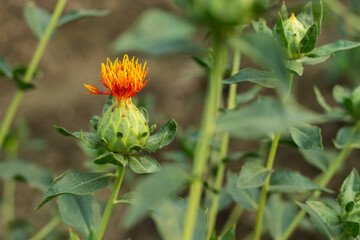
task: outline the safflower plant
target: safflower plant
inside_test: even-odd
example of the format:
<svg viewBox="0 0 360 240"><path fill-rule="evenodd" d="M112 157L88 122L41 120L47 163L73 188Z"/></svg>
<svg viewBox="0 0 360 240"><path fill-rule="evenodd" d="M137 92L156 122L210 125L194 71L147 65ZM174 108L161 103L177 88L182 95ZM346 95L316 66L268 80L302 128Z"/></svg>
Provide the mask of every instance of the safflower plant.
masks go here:
<svg viewBox="0 0 360 240"><path fill-rule="evenodd" d="M238 223L240 218L250 212L256 217L251 231L240 238L257 240L267 237L277 240L290 239L298 227L306 226L308 214L313 225L326 240L360 239L360 177L355 167L344 181L339 191L327 187L329 183L354 150L360 148L360 87L350 89L337 84L333 88L333 97L338 106L332 106L316 86L313 94L324 111L320 114L303 106L298 101L295 93L299 79L303 78L304 66L318 64L330 59L337 52L359 47L359 42L340 40L318 47L317 43L322 29L323 1L310 1L299 11L295 8L290 14L284 2L279 6L274 25L271 29L265 20L276 5L264 0L200 0L174 1L184 12L183 18L161 10L149 9L128 29L112 42L112 50L122 56L114 60L108 58L100 67L99 87L92 83L84 83L87 95L107 96L101 115L92 117L90 121L93 130L72 132L62 127L54 126L60 134L76 138L86 152L94 150L90 160L93 164L91 173L69 169L54 179L51 172L18 159L0 162L0 177L6 181L3 209L10 207L15 180L23 180L45 193L35 209L43 211L42 207L56 197L58 209L52 220L30 239L35 240L45 238L61 221L70 227L65 238L95 240L107 239L106 231L114 208L119 204L129 205L121 222L124 230L134 227L148 215L152 218L162 239L169 240L239 240L244 225ZM173 118L155 133L156 125L149 126L149 116L146 109L133 103L133 99L149 82L147 65L124 53L132 51L159 56L178 53L191 53L193 60L203 68L208 77L204 106L199 129L182 131L178 134L179 150L161 151L171 161L161 166L153 153L173 142L177 131L177 124ZM21 98L24 91L35 87L30 82L35 75L44 47L64 21L78 16L73 13L64 18L60 17L66 1L60 0L52 18L44 31L34 27L36 36L40 37L40 52L28 68L11 68L0 55L0 75L15 80ZM16 158L23 135L21 130L8 132L20 100L17 95L1 126L0 144L8 158ZM305 162L319 170L318 176L312 179L293 169L280 169L275 161L283 143L292 148ZM331 144L323 144L321 123L342 122ZM130 192L119 195L126 171L144 175ZM94 193L109 186L111 191L102 212ZM240 152L236 146L229 144L232 139L257 143ZM252 61L258 67L239 68L243 56ZM224 223L218 220L218 213L227 207L231 212ZM238 94L237 86L254 84L250 90ZM11 211L3 210L5 224L9 224ZM202 43L193 40L198 33L206 33ZM242 167L237 173L231 167L235 164ZM338 197L321 198L323 193ZM334 7L333 0L328 0L328 7ZM44 14L44 10L36 8L39 14ZM88 12L89 17L100 13Z"/></svg>

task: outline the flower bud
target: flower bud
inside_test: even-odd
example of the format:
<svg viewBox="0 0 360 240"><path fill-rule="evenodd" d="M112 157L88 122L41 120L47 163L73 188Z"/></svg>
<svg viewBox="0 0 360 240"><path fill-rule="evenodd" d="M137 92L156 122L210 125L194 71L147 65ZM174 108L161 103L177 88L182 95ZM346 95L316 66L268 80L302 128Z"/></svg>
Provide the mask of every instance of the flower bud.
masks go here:
<svg viewBox="0 0 360 240"><path fill-rule="evenodd" d="M302 40L306 33L306 29L304 25L296 18L294 14L293 14L284 22L283 27L284 25L284 31L286 38L288 42L288 51L291 57L298 57L300 54L300 49L299 45L301 40Z"/></svg>
<svg viewBox="0 0 360 240"><path fill-rule="evenodd" d="M97 137L102 140L103 147L113 152L122 153L130 153L136 150L141 150L147 142L149 135L149 129L147 120L144 116L131 101L131 99L127 99L120 102L115 98L113 104L108 108L99 121L97 131Z"/></svg>

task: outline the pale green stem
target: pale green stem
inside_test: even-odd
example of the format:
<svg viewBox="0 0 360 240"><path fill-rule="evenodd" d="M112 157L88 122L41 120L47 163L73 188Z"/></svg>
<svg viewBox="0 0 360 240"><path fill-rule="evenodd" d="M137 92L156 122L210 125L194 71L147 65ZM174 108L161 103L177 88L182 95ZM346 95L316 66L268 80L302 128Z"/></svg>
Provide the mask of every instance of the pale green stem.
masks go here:
<svg viewBox="0 0 360 240"><path fill-rule="evenodd" d="M101 240L102 239L109 221L111 214L116 203L116 199L121 186L124 175L125 169L125 167L119 166L116 174L116 178L113 187L111 194L106 206L100 225L99 229L97 233L97 240Z"/></svg>
<svg viewBox="0 0 360 240"><path fill-rule="evenodd" d="M222 240L225 235L230 229L232 227L236 224L243 212L243 208L238 205L236 205L233 209L230 215L222 229L217 239L220 240Z"/></svg>
<svg viewBox="0 0 360 240"><path fill-rule="evenodd" d="M59 0L56 6L51 19L43 35L42 35L38 45L32 58L27 68L23 81L27 83L31 82L32 79L38 65L44 53L46 47L55 29L56 29L57 23L66 4L67 0ZM0 132L0 148L2 148L3 143L6 136L10 128L12 122L16 113L21 100L23 96L23 90L18 89L7 111L4 119L1 125Z"/></svg>
<svg viewBox="0 0 360 240"><path fill-rule="evenodd" d="M271 176L269 175L266 179L261 191L259 205L257 213L256 225L255 226L254 240L259 240L261 237L263 218L267 194ZM273 138L268 157L267 162L266 168L269 170L272 170L279 141L280 137L280 134L276 134Z"/></svg>
<svg viewBox="0 0 360 240"><path fill-rule="evenodd" d="M331 179L336 172L341 166L345 160L350 154L352 150L352 145L348 144L340 153L336 160L335 160L329 168L325 173L321 179L319 183L319 186L324 187L328 184ZM305 215L307 213L303 210L302 210L298 212L298 213L284 233L284 234L281 239L281 240L285 240L289 238L298 225ZM319 197L321 193L320 191L316 191L309 200L315 200Z"/></svg>
<svg viewBox="0 0 360 240"><path fill-rule="evenodd" d="M222 143L220 151L220 156L218 162L214 187L215 191L212 198L212 204L210 208L208 223L208 232L207 239L210 239L212 233L215 226L217 215L219 202L220 198L219 193L223 183L224 173L225 175L226 164L223 160L227 156L229 140L229 133L224 133L222 139ZM227 107L229 110L235 108L236 104L236 100L237 84L231 84L230 87L228 99L228 105ZM233 67L231 75L233 75L237 73L239 69L241 56L239 50L234 53Z"/></svg>
<svg viewBox="0 0 360 240"><path fill-rule="evenodd" d="M60 216L56 216L47 224L41 229L32 237L28 240L40 240L46 237L50 232L54 230L57 225L61 223L61 219Z"/></svg>
<svg viewBox="0 0 360 240"><path fill-rule="evenodd" d="M15 188L16 184L14 180L6 180L5 182L4 180L3 199L3 206L2 204L3 215L4 235L7 235L7 230L11 221L13 221L15 217L14 205L15 195Z"/></svg>
<svg viewBox="0 0 360 240"><path fill-rule="evenodd" d="M210 142L213 136L215 129L215 119L218 108L219 88L221 88L221 82L224 69L223 64L224 61L223 56L225 50L219 38L215 35L213 47L214 57L214 64L210 76L210 81L207 93L200 131L200 137L197 143L194 156L194 164L192 172L195 179L190 187L188 206L185 217L183 240L192 240L193 233L196 221L198 209L199 206L203 188L203 182L202 180L206 167L210 149Z"/></svg>

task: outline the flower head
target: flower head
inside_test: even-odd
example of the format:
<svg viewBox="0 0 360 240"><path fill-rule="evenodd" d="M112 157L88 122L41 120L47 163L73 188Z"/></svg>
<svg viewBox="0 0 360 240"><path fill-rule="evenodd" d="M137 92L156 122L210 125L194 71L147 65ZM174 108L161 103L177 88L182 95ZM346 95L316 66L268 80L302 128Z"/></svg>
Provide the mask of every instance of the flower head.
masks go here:
<svg viewBox="0 0 360 240"><path fill-rule="evenodd" d="M111 95L120 101L128 99L135 95L138 92L148 83L149 79L145 81L145 78L148 72L148 68L146 68L146 61L143 66L137 62L139 61L133 57L130 62L128 55L125 54L122 62L117 59L112 63L108 57L107 60L107 64L101 63L101 78L103 78L98 80L106 87L105 92L99 91L90 81L91 85L85 84L83 85L92 93L85 93L97 95L95 94Z"/></svg>

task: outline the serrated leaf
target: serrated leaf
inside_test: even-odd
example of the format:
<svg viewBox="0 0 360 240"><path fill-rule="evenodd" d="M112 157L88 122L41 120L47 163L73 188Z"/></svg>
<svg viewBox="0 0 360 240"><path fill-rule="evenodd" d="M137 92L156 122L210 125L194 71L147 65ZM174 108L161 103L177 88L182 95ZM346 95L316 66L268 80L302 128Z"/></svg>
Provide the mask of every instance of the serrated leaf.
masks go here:
<svg viewBox="0 0 360 240"><path fill-rule="evenodd" d="M336 42L319 47L313 50L310 54L310 56L319 57L321 57L329 55L338 51L346 50L358 47L360 44L359 42L353 42L345 40L338 40Z"/></svg>
<svg viewBox="0 0 360 240"><path fill-rule="evenodd" d="M187 20L164 11L153 9L149 9L142 14L131 28L127 30L114 41L112 45L113 50L118 53L120 52L137 51L152 55L164 55L181 52L190 52L199 51L199 47L188 39L197 31L197 28Z"/></svg>
<svg viewBox="0 0 360 240"><path fill-rule="evenodd" d="M343 231L343 227L341 225L337 226L330 226L323 222L319 215L311 208L308 205L297 202L298 205L310 215L311 219L312 222L314 226L326 239L331 240L337 240L341 237L340 236Z"/></svg>
<svg viewBox="0 0 360 240"><path fill-rule="evenodd" d="M303 72L303 67L301 63L295 60L286 60L285 62L286 68L290 70L293 73L299 76L302 76Z"/></svg>
<svg viewBox="0 0 360 240"><path fill-rule="evenodd" d="M31 186L36 188L42 191L44 191L49 187L53 180L53 175L50 171L45 170L34 164L26 161L20 160L7 160L0 162L0 177L6 180L21 180L27 182Z"/></svg>
<svg viewBox="0 0 360 240"><path fill-rule="evenodd" d="M69 132L69 131L62 127L56 126L53 127L62 135L65 136L71 136L76 138L82 141L88 148L95 149L101 148L101 144L98 139L95 133L91 132L83 132L81 129L80 132Z"/></svg>
<svg viewBox="0 0 360 240"><path fill-rule="evenodd" d="M109 173L87 173L79 172L75 170L68 170L58 177L54 179L53 183L50 186L45 193L40 203L36 208L36 210L40 209L43 205L52 199L59 195L65 194L86 195L100 190L104 188L109 184L111 179L113 178L113 174Z"/></svg>
<svg viewBox="0 0 360 240"><path fill-rule="evenodd" d="M218 130L229 132L233 137L247 139L261 138L273 133L289 129L289 127L295 126L301 123L306 122L310 123L313 122L318 122L322 120L321 116L312 112L299 107L299 106L289 104L285 105L279 101L268 97L259 97L256 101L242 108L229 111L220 116L217 121Z"/></svg>
<svg viewBox="0 0 360 240"><path fill-rule="evenodd" d="M184 221L188 204L186 200L178 198L171 198L155 208L153 212L152 210L151 216L154 220L161 236L165 240L183 240L183 235ZM200 240L205 240L207 232L207 220L205 212L201 208L198 211L196 223L194 229L193 235L193 239Z"/></svg>
<svg viewBox="0 0 360 240"><path fill-rule="evenodd" d="M138 174L141 174L158 172L160 169L161 168L159 163L152 157L148 155L131 155L128 157L129 161L129 166L131 170Z"/></svg>
<svg viewBox="0 0 360 240"><path fill-rule="evenodd" d="M132 205L130 204L135 204L136 202L137 195L135 191L131 191L133 192L129 192L124 194L119 198L116 201L117 204L127 204Z"/></svg>
<svg viewBox="0 0 360 240"><path fill-rule="evenodd" d="M302 53L307 53L311 51L315 48L317 40L318 34L318 27L316 23L315 23L308 29L305 35L302 39L299 44L301 54Z"/></svg>
<svg viewBox="0 0 360 240"><path fill-rule="evenodd" d="M303 149L318 149L322 150L323 148L322 141L321 130L319 127L306 124L303 124L298 126L292 127L290 129L290 133L292 138L299 148Z"/></svg>
<svg viewBox="0 0 360 240"><path fill-rule="evenodd" d="M271 194L270 198L266 207L265 215L265 219L266 225L273 239L280 240L283 235L289 226L296 215L296 208L294 204L289 202L286 202L282 200L279 194Z"/></svg>
<svg viewBox="0 0 360 240"><path fill-rule="evenodd" d="M226 84L231 84L243 82L252 82L268 88L273 88L277 87L279 83L278 80L274 74L270 72L266 71L262 71L250 68L244 68L234 75L233 75L229 78L224 80L223 83Z"/></svg>
<svg viewBox="0 0 360 240"><path fill-rule="evenodd" d="M156 134L150 136L145 146L144 145L144 150L148 151L149 152L153 152L160 148L161 148L171 143L175 136L177 131L177 125L174 119L170 119Z"/></svg>
<svg viewBox="0 0 360 240"><path fill-rule="evenodd" d="M349 144L351 144L352 148L360 148L360 132L354 127L350 126L347 126L340 128L337 133L336 138L334 142L335 147L339 149L343 149L345 147Z"/></svg>
<svg viewBox="0 0 360 240"><path fill-rule="evenodd" d="M135 189L137 196L137 204L131 206L126 213L124 219L124 223L126 227L131 227L139 221L146 216L147 212L155 207L160 205L166 201L171 195L176 193L188 183L189 183L190 177L188 173L182 169L177 166L171 165L167 165L162 168L159 172L151 175L141 180ZM160 187L153 187L158 186Z"/></svg>
<svg viewBox="0 0 360 240"><path fill-rule="evenodd" d="M2 76L2 75L7 77L8 78L13 78L13 73L11 68L5 59L1 54L0 57L0 76Z"/></svg>
<svg viewBox="0 0 360 240"><path fill-rule="evenodd" d="M239 177L237 183L237 187L240 188L254 188L262 186L265 182L267 178L271 173L272 171L263 167L263 166L258 164L254 162L247 162L242 166Z"/></svg>
<svg viewBox="0 0 360 240"><path fill-rule="evenodd" d="M276 192L284 192L288 193L297 192L302 192L314 190L319 190L327 192L332 192L332 191L326 188L320 186L312 182L311 180L297 172L291 170L283 169L282 170L278 170L274 172L271 176L270 181L269 191Z"/></svg>
<svg viewBox="0 0 360 240"><path fill-rule="evenodd" d="M100 208L98 204L92 195L85 195L81 196L70 194L66 194L58 197L57 202L62 220L68 225L74 228L81 233L82 237L88 238L93 230L97 230L100 224L101 218L100 212Z"/></svg>
<svg viewBox="0 0 360 240"><path fill-rule="evenodd" d="M44 33L49 22L50 22L51 16L47 11L39 7L33 2L27 2L24 9L24 17L26 22L30 28L33 33L40 39L41 37Z"/></svg>
<svg viewBox="0 0 360 240"><path fill-rule="evenodd" d="M306 203L312 210L316 212L318 216L322 219L322 221L330 226L334 226L339 224L341 223L340 218L340 217L331 207L326 204L322 202L316 201L307 201Z"/></svg>
<svg viewBox="0 0 360 240"><path fill-rule="evenodd" d="M356 194L360 192L360 177L356 169L353 169L351 173L349 175L344 181L340 190L340 193L338 197L338 201L342 208L345 208L346 204L355 200L355 198Z"/></svg>
<svg viewBox="0 0 360 240"><path fill-rule="evenodd" d="M336 153L331 151L325 150L310 149L308 150L301 150L300 152L303 156L306 161L324 172L328 171L329 168L332 163L336 159L337 155Z"/></svg>
<svg viewBox="0 0 360 240"><path fill-rule="evenodd" d="M116 165L125 167L126 166L128 162L127 157L124 156L124 155L112 152L107 152L97 157L94 161L95 164L106 164L108 163Z"/></svg>
<svg viewBox="0 0 360 240"><path fill-rule="evenodd" d="M258 203L260 195L259 189L258 188L246 189L241 189L237 187L237 177L238 176L233 173L229 172L227 174L227 179L226 190L227 192L237 204L246 209L252 211L256 211L258 207Z"/></svg>
<svg viewBox="0 0 360 240"><path fill-rule="evenodd" d="M59 27L74 21L79 20L83 18L96 17L102 17L108 15L110 11L108 10L73 10L64 14L59 20L57 24L57 27Z"/></svg>

